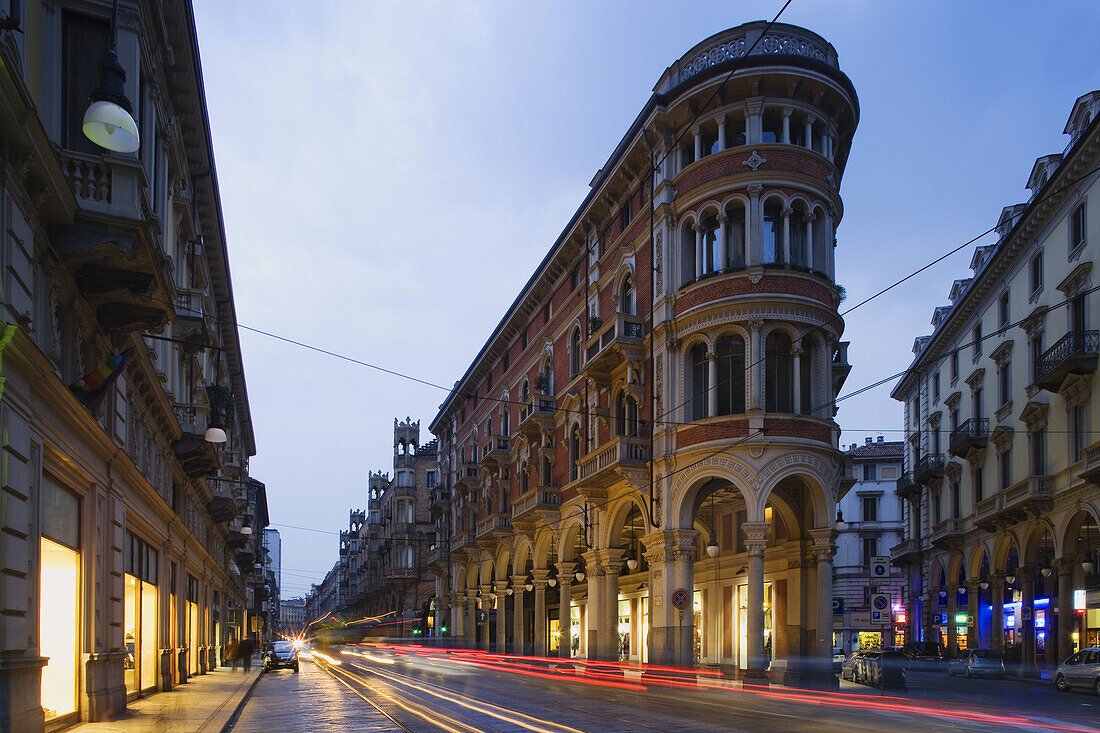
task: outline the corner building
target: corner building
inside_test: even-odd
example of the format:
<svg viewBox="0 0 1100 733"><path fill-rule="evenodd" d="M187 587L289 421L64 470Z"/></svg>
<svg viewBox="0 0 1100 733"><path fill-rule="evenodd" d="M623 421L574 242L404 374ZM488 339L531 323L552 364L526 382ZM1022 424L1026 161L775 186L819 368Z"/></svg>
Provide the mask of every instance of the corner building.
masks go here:
<svg viewBox="0 0 1100 733"><path fill-rule="evenodd" d="M847 473L833 416L835 396L849 370L837 309L843 291L834 283L834 231L843 211L838 189L858 117L857 97L830 43L795 26L757 22L724 31L700 43L666 70L637 118L591 184L591 191L447 399L432 424L449 496L437 503L439 540L449 539L448 562L437 564L436 613L463 644L496 650L678 665L720 664L761 680L768 661L774 676L790 680L809 668L800 661L831 653L834 514Z"/></svg>

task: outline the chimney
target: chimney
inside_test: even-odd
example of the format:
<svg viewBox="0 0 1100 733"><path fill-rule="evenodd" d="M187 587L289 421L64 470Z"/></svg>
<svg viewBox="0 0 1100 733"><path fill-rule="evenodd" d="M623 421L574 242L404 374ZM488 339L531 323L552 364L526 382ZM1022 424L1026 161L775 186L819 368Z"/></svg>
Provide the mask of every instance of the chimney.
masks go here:
<svg viewBox="0 0 1100 733"><path fill-rule="evenodd" d="M871 437L866 437L865 440L865 445L869 445L872 444L873 440Z"/></svg>

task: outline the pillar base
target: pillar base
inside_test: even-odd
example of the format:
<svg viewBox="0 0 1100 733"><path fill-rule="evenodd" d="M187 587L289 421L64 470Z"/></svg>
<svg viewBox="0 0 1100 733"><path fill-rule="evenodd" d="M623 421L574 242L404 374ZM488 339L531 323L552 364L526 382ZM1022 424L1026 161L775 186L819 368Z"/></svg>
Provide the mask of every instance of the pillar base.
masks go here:
<svg viewBox="0 0 1100 733"><path fill-rule="evenodd" d="M40 704L41 684L41 670L48 660L43 657L14 657L0 660L0 690L6 704L0 714L0 730L25 731L36 733L44 730L44 713Z"/></svg>
<svg viewBox="0 0 1100 733"><path fill-rule="evenodd" d="M127 696L123 674L125 651L84 654L85 679L84 690L86 706L85 719L94 722L108 720L116 717L125 709Z"/></svg>

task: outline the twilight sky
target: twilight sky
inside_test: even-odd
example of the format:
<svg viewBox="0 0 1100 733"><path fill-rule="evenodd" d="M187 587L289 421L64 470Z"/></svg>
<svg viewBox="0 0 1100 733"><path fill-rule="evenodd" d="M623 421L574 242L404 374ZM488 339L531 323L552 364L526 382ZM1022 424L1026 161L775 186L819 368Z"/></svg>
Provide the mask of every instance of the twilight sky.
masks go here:
<svg viewBox="0 0 1100 733"><path fill-rule="evenodd" d="M696 43L725 28L774 16L782 0L726 2L489 2L194 0L239 323L445 386L459 378L586 194L589 183L644 104L662 71ZM844 218L838 229L837 278L852 305L994 225L1003 206L1027 199L1026 181L1036 157L1061 151L1068 139L1061 134L1074 99L1100 86L1100 4L1090 2L795 0L779 20L813 29L833 44L860 97L861 118L843 180ZM267 485L272 523L283 535L283 598L303 594L335 563L349 508L363 508L368 470L391 470L393 417L422 419L422 442L445 392L243 330L244 365L258 448L250 471ZM971 247L845 317L852 371L842 395L906 368L915 336L929 333L933 307L946 303L952 279L968 276ZM901 436L901 406L889 398L891 383L841 403L842 444L872 435Z"/></svg>

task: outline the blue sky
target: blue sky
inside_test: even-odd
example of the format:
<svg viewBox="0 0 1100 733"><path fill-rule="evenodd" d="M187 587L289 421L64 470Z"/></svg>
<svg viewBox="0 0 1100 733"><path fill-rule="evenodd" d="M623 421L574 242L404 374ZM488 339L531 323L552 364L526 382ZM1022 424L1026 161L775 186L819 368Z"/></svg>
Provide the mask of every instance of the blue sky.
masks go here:
<svg viewBox="0 0 1100 733"><path fill-rule="evenodd" d="M194 0L239 322L446 386L457 380L588 191L586 186L640 110L663 70L696 43L725 28L774 16L782 2L319 2ZM853 304L994 225L1003 206L1027 199L1024 186L1035 158L1064 148L1063 127L1075 98L1100 86L1100 4L1093 2L899 2L794 0L780 20L813 29L833 44L860 97L861 117L842 185L845 215L838 230L837 277ZM258 449L251 471L268 486L271 515L283 536L284 597L302 593L337 560L337 536L284 525L336 532L346 527L348 509L364 506L367 471L391 468L393 417L420 418L425 429L446 393L244 331L241 336ZM946 302L952 279L968 276L970 247L846 318L852 368L845 393L906 368L915 336L929 333L932 309ZM864 435L901 435L901 410L885 386L841 403L842 443L861 442Z"/></svg>

